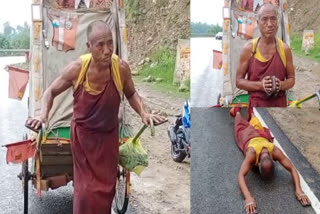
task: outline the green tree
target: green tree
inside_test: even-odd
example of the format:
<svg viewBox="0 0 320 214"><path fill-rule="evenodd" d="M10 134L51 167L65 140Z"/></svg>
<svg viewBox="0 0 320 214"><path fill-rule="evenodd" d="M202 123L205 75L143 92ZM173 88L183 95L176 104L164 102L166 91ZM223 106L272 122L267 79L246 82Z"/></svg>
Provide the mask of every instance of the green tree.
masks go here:
<svg viewBox="0 0 320 214"><path fill-rule="evenodd" d="M12 46L17 49L28 49L30 45L30 28L28 24L26 23L24 23L24 26L22 26L18 25L16 29L16 34L14 38L12 40Z"/></svg>
<svg viewBox="0 0 320 214"><path fill-rule="evenodd" d="M215 36L217 33L222 31L222 27L217 24L215 25L210 25L206 23L196 22L197 23L191 22L191 35Z"/></svg>
<svg viewBox="0 0 320 214"><path fill-rule="evenodd" d="M217 24L215 25L210 25L208 31L209 35L210 34L216 35L217 33L222 31L222 27Z"/></svg>
<svg viewBox="0 0 320 214"><path fill-rule="evenodd" d="M0 48L3 49L9 49L10 48L10 44L8 40L1 34L0 35Z"/></svg>
<svg viewBox="0 0 320 214"><path fill-rule="evenodd" d="M11 27L9 22L7 22L3 24L4 37L9 40L10 39L14 36L15 36L16 32L15 28Z"/></svg>
<svg viewBox="0 0 320 214"><path fill-rule="evenodd" d="M9 22L5 22L3 26L4 26L4 30L3 34L0 34L0 48L25 49L29 49L30 45L30 26L25 22L23 26L19 25L15 28L11 26Z"/></svg>

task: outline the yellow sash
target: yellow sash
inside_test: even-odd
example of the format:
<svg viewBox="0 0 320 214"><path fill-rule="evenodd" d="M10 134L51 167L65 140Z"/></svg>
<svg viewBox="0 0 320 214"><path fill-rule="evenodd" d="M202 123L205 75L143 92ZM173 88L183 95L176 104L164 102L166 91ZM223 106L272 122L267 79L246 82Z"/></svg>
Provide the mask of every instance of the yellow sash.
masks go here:
<svg viewBox="0 0 320 214"><path fill-rule="evenodd" d="M260 137L255 137L257 138L253 138L249 141L248 148L250 147L254 149L256 153L256 161L255 165L258 165L259 157L260 154L263 148L267 148L271 156L272 156L272 152L274 147L274 144L269 142L266 138ZM258 118L254 116L252 116L252 117L249 123L250 123L251 126L258 130L264 130L264 129Z"/></svg>
<svg viewBox="0 0 320 214"><path fill-rule="evenodd" d="M250 147L254 149L256 153L256 161L255 165L258 165L259 157L261 152L263 148L266 148L272 157L273 147L274 149L274 144L269 142L266 138L260 137L255 137L249 141L248 148Z"/></svg>
<svg viewBox="0 0 320 214"><path fill-rule="evenodd" d="M252 42L253 42L252 51L253 53L256 47L256 55L255 53L254 57L256 58L256 59L262 62L266 62L269 61L262 56L260 51L258 47L257 46L257 49L256 46L257 44L258 38L254 38ZM284 48L283 41L279 38L277 38L278 50L279 54L284 65L286 68L286 58Z"/></svg>
<svg viewBox="0 0 320 214"><path fill-rule="evenodd" d="M112 78L119 93L121 94L123 90L123 84L122 84L120 72L119 67L119 58L117 55L113 54L112 57ZM80 73L74 88L75 91L81 83L82 84L86 75L87 75L87 70L92 57L91 53L86 54L81 56L80 57L82 61L82 64ZM88 78L86 78L86 80L84 83L85 90L92 93L93 94L99 94L100 92L101 91L97 91L91 88L88 81Z"/></svg>

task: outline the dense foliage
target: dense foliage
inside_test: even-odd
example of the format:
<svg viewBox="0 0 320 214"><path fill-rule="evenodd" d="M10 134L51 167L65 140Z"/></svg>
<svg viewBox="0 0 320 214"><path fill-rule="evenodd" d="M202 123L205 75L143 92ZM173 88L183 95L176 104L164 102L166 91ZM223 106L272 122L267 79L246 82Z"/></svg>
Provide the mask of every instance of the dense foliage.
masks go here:
<svg viewBox="0 0 320 214"><path fill-rule="evenodd" d="M215 36L217 33L222 31L222 27L217 24L216 25L212 24L210 25L206 23L196 22L191 22L191 36L202 36L200 35L207 36Z"/></svg>
<svg viewBox="0 0 320 214"><path fill-rule="evenodd" d="M0 33L0 49L29 49L30 43L30 26L26 23L22 26L19 25L15 28L11 26L9 22L7 22L3 24L3 33Z"/></svg>

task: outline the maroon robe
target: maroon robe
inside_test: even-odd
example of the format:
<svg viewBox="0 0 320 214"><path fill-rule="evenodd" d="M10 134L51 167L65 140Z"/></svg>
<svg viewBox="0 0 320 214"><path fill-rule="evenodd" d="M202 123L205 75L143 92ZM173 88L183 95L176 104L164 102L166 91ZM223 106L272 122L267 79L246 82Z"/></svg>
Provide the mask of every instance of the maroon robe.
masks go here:
<svg viewBox="0 0 320 214"><path fill-rule="evenodd" d="M234 134L236 142L238 146L244 154L245 154L248 144L250 140L256 137L262 137L266 138L269 142L273 142L273 138L269 129L264 127L264 131L255 129L247 120L244 120L240 114L236 114L235 120L234 123Z"/></svg>
<svg viewBox="0 0 320 214"><path fill-rule="evenodd" d="M115 191L117 172L119 139L118 130L118 114L120 102L120 97L113 80L109 80L102 92L97 95L92 95L87 92L81 83L74 93L74 108L73 117L71 125L71 143L73 156L74 178L74 188L73 213L78 214L110 214Z"/></svg>
<svg viewBox="0 0 320 214"><path fill-rule="evenodd" d="M276 48L276 52L271 59L266 62L262 62L258 60L254 57L256 50L253 53L249 61L248 74L248 80L253 81L260 81L266 76L276 76L279 80L284 81L286 77L286 69L282 61L279 53ZM279 91L277 96L268 97L264 91L249 91L249 107L287 107L286 95L285 91ZM259 38L255 48L257 48L259 42Z"/></svg>

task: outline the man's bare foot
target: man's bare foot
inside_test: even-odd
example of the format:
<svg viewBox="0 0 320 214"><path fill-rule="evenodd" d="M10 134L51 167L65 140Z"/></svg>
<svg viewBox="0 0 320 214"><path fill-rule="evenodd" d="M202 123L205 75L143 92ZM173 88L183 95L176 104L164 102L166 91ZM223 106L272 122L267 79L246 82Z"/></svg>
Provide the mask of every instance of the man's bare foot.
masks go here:
<svg viewBox="0 0 320 214"><path fill-rule="evenodd" d="M242 107L232 107L229 112L230 116L235 117L238 112L240 112L241 108Z"/></svg>

